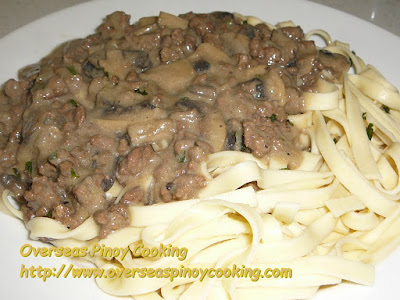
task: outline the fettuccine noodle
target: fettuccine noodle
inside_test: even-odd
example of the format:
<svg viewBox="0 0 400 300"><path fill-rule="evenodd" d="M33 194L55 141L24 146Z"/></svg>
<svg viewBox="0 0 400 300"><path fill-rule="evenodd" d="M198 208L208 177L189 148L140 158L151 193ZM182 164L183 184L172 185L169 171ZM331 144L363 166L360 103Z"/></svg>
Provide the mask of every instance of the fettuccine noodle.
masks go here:
<svg viewBox="0 0 400 300"><path fill-rule="evenodd" d="M139 244L152 247L161 243L188 248L188 256L183 262L174 257L152 258L135 258L129 255L124 259L108 260L102 257L88 258L102 268L167 267L230 267L234 264L260 269L290 267L293 271L293 277L253 281L246 278L206 278L202 281L192 278L177 278L172 282L167 278L97 278L97 283L102 290L113 295L130 296L139 300L160 299L265 299L269 297L283 299L312 298L320 286L338 284L345 280L364 285L372 285L374 281L374 266L400 244L400 94L374 67L367 65L350 50L349 45L331 39L326 32L318 30L305 35L307 39L316 34L326 39L327 51L343 54L352 61L355 72L344 77L344 82L333 83L320 79L317 93L304 93L306 113L287 117L291 122L310 138L311 152L304 151L302 164L296 170L286 170L276 161L271 160L268 164L247 153L227 151L210 154L204 168L209 182L196 199L146 206L130 206L130 210L131 224L102 240L98 238L99 229L92 217L72 231L51 218L37 217L27 223L31 239L48 238L55 245L89 245L96 243L111 247L133 247ZM10 204L12 194L6 190L3 194L3 200L8 209L18 218L22 219L22 213ZM370 139L365 131L369 124L373 124L373 135ZM246 19L252 26L262 21L252 17ZM115 197L121 198L121 188L109 192ZM249 183L256 183L258 188L242 187ZM389 113L381 109L382 104L391 109ZM276 26L287 26L293 24L287 23Z"/></svg>

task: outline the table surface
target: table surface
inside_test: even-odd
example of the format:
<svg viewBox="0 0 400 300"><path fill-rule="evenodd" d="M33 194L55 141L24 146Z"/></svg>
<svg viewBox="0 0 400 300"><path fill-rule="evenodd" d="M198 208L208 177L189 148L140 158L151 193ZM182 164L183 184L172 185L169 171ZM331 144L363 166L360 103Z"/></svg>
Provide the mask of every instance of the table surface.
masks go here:
<svg viewBox="0 0 400 300"><path fill-rule="evenodd" d="M10 32L41 17L70 6L89 1L90 0L0 0L0 38ZM312 1L341 10L364 19L377 25L399 36L400 36L400 0L310 0Z"/></svg>

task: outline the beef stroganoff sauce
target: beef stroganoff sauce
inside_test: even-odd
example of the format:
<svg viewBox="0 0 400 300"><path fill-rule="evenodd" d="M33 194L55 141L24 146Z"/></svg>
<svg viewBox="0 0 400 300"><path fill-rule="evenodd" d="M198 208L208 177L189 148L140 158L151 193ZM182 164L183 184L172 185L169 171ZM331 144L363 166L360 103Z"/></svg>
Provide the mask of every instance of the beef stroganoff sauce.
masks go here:
<svg viewBox="0 0 400 300"><path fill-rule="evenodd" d="M136 24L130 25L129 16L121 12L116 12L106 18L95 34L83 39L67 42L41 61L20 71L20 81L10 80L4 86L3 101L5 105L2 118L2 184L13 192L22 204L25 222L36 216L49 216L74 229L89 216L95 214L96 221L104 226L104 234L129 224L126 205L142 205L194 198L207 182L200 166L208 154L226 150L245 151L267 162L272 157L277 156L285 162L285 166L294 170L301 160L299 150L310 148L299 141L299 133L288 119L287 115L303 113L303 100L301 92L313 90L322 70L329 70L338 82L349 67L349 62L342 56L317 50L313 42L303 40L304 35L300 27L287 27L271 30L264 24L253 26L235 18L233 14L220 12L200 15L189 13L177 18L163 13L160 18L143 18ZM122 186L125 192L118 204L113 205L113 198L106 195L115 183Z"/></svg>
<svg viewBox="0 0 400 300"><path fill-rule="evenodd" d="M166 244L188 247L188 260L185 264L230 264L239 262L257 265L291 263L306 273L286 282L248 282L237 280L218 281L212 289L225 292L226 297L241 299L279 294L286 298L311 297L321 285L335 284L344 279L363 284L372 284L373 270L370 265L388 253L400 241L394 233L399 222L399 178L397 164L400 133L400 98L396 89L374 68L366 65L345 44L334 41L323 31L305 33L290 21L273 26L255 18L224 12L197 14L191 12L177 16L163 12L157 17L144 17L132 25L129 16L122 12L115 12L105 18L93 35L62 44L40 62L20 70L18 80L11 79L6 82L0 95L0 172L4 203L13 214L22 219L34 238L60 245L82 246L97 243L128 246ZM104 291L117 295L132 295L138 299L172 294L187 300L210 287L210 279L201 284L193 280L181 279L177 281L125 278L110 281L103 278L96 281ZM165 258L155 260L140 258L112 262L102 257L92 261L103 267L147 265L164 266L183 263ZM322 35L328 47L318 48L310 38L314 34ZM223 254L229 247L233 257L211 257L207 252ZM16 209L8 202L13 197L21 208Z"/></svg>

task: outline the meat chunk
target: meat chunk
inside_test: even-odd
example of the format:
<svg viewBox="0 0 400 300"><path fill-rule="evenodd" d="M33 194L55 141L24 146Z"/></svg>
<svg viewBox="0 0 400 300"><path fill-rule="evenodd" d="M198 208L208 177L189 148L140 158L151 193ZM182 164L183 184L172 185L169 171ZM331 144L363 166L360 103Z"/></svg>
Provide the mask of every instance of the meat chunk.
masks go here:
<svg viewBox="0 0 400 300"><path fill-rule="evenodd" d="M120 202L120 204L133 205L141 203L143 203L145 197L145 193L142 187L134 187L125 193Z"/></svg>
<svg viewBox="0 0 400 300"><path fill-rule="evenodd" d="M20 82L13 79L9 79L4 85L4 91L7 96L15 103L20 103L23 98L26 94L29 86L29 81L20 81Z"/></svg>
<svg viewBox="0 0 400 300"><path fill-rule="evenodd" d="M98 210L103 209L107 207L108 203L106 199L105 194L101 186L102 180L104 179L104 175L92 175L85 178L82 182L75 186L73 192L76 197L79 204L87 210L89 214L92 214Z"/></svg>
<svg viewBox="0 0 400 300"><path fill-rule="evenodd" d="M174 194L174 198L179 200L182 199L190 199L194 197L195 196L198 189L205 187L206 183L205 177L198 175L185 174L176 178L173 183L173 185L175 189Z"/></svg>
<svg viewBox="0 0 400 300"><path fill-rule="evenodd" d="M24 193L24 197L28 202L28 206L32 207L33 209L38 210L39 208L43 208L48 211L56 207L62 200L61 196L62 192L58 184L47 177L43 176L36 176L33 180L32 185L30 190L28 190Z"/></svg>
<svg viewBox="0 0 400 300"><path fill-rule="evenodd" d="M339 54L333 53L326 51L319 51L318 58L325 68L329 69L335 77L339 78L343 73L343 72L347 72L350 67L350 62L343 56Z"/></svg>
<svg viewBox="0 0 400 300"><path fill-rule="evenodd" d="M99 237L104 238L110 233L124 227L128 226L130 221L129 216L126 205L122 204L111 205L107 210L100 210L95 213L94 216L95 221L100 225L100 232Z"/></svg>
<svg viewBox="0 0 400 300"><path fill-rule="evenodd" d="M258 157L262 157L271 152L272 151L285 151L288 147L285 136L281 131L284 130L287 125L286 122L282 122L283 126L281 125L279 120L264 120L258 119L255 121L243 121L244 141L245 146L249 148L252 152L254 156Z"/></svg>
<svg viewBox="0 0 400 300"><path fill-rule="evenodd" d="M271 41L278 45L281 54L281 58L283 63L286 63L290 61L295 57L297 50L297 44L281 30L277 29L279 30L274 30L272 34Z"/></svg>
<svg viewBox="0 0 400 300"><path fill-rule="evenodd" d="M130 175L131 176L137 176L146 169L153 160L154 152L150 145L142 146L134 149L120 162L118 170L117 175L118 180L123 183L126 183Z"/></svg>
<svg viewBox="0 0 400 300"><path fill-rule="evenodd" d="M264 46L261 41L257 38L255 38L250 41L250 53L252 57L256 59L259 63L270 65L280 62L282 57L281 52L279 49L271 45L272 46L266 45Z"/></svg>
<svg viewBox="0 0 400 300"><path fill-rule="evenodd" d="M83 221L89 217L88 211L78 204L68 203L64 204L60 204L56 206L54 210L48 215L57 221L67 226L68 229L74 229L84 222Z"/></svg>
<svg viewBox="0 0 400 300"><path fill-rule="evenodd" d="M111 14L107 16L104 23L99 26L98 31L104 39L109 39L114 38L118 39L123 37L126 31L130 24L129 25L130 16L120 11Z"/></svg>

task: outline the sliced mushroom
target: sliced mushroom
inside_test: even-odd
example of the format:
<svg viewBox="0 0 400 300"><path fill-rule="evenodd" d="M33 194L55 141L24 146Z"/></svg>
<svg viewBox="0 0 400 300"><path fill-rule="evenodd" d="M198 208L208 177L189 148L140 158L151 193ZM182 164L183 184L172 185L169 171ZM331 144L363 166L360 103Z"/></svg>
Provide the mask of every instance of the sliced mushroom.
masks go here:
<svg viewBox="0 0 400 300"><path fill-rule="evenodd" d="M162 26L166 26L166 27L174 29L177 28L183 29L187 29L189 22L186 20L177 16L164 12L160 12L158 19L158 24Z"/></svg>
<svg viewBox="0 0 400 300"><path fill-rule="evenodd" d="M158 66L147 71L139 75L142 80L155 82L157 85L168 93L173 95L177 94L189 86L195 77L196 73L193 68L191 64L188 60L184 59L179 61L173 62L169 64L163 65Z"/></svg>
<svg viewBox="0 0 400 300"><path fill-rule="evenodd" d="M136 122L132 124L128 127L128 131L131 141L131 146L138 146L151 143L164 141L170 142L174 134L177 131L175 122L168 119L162 120L154 120L150 123L151 122Z"/></svg>
<svg viewBox="0 0 400 300"><path fill-rule="evenodd" d="M221 113L214 112L209 114L203 119L202 126L203 127L202 131L204 136L204 140L213 147L214 152L222 151L224 149L226 136L226 126L225 121Z"/></svg>

